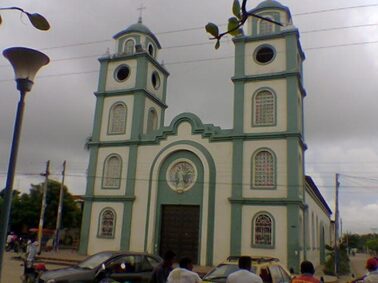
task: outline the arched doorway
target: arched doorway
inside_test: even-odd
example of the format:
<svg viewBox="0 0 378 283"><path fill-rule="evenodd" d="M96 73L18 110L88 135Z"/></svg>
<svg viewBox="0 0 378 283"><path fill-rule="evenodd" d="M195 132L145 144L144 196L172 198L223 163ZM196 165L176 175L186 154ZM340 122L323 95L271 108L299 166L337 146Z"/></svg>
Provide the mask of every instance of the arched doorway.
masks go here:
<svg viewBox="0 0 378 283"><path fill-rule="evenodd" d="M157 202L157 224L156 229L158 229L156 238L159 254L163 255L167 250L171 250L175 252L178 258L185 256L191 257L195 263L199 262L202 211L204 171L203 165L198 157L192 152L185 150L181 150L173 153L166 158L161 167L159 173L159 180Z"/></svg>

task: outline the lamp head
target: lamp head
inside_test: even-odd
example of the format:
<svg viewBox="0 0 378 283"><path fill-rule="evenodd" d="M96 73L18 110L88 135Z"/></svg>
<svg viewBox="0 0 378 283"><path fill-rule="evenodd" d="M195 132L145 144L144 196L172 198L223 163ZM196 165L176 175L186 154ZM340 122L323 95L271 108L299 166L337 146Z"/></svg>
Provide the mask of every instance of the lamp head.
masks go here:
<svg viewBox="0 0 378 283"><path fill-rule="evenodd" d="M30 91L36 74L41 67L48 64L50 60L48 56L39 51L32 49L21 47L13 47L5 50L3 52L4 57L8 59L13 67L15 73L15 77L17 84L17 89L25 92Z"/></svg>

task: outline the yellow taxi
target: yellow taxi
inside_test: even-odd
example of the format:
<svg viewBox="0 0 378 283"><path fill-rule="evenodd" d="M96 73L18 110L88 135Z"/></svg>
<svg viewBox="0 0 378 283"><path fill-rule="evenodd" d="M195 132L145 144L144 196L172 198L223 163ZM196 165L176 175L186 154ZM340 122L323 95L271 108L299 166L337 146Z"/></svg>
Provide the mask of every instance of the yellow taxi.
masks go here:
<svg viewBox="0 0 378 283"><path fill-rule="evenodd" d="M264 283L290 283L292 277L289 271L280 263L278 258L268 257L252 256L252 269L251 271L260 276ZM226 282L227 276L235 271L239 270L238 263L239 256L229 256L227 260L221 263L214 268L210 271L202 278L203 282Z"/></svg>

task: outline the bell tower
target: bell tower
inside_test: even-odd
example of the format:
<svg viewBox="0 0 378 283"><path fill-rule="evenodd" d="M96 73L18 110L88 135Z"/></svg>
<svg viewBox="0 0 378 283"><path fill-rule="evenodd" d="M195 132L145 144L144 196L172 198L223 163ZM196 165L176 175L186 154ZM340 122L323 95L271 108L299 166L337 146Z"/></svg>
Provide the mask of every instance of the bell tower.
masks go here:
<svg viewBox="0 0 378 283"><path fill-rule="evenodd" d="M114 35L115 45L115 53L98 59L101 63L98 89L96 93L97 99L95 127L93 138L97 138L102 141L109 141L126 140L135 141L157 129L163 126L166 106L166 86L169 73L157 60L159 51L161 47L157 37L142 23L141 17L137 23Z"/></svg>

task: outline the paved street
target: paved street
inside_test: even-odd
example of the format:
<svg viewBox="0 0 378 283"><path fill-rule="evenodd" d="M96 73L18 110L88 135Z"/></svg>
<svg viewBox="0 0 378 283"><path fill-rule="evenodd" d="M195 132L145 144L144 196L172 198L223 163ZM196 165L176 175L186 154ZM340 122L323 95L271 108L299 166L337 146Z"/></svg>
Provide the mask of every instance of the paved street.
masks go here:
<svg viewBox="0 0 378 283"><path fill-rule="evenodd" d="M17 258L17 254L12 252L6 252L4 255L3 270L2 274L1 283L20 283L21 281L21 276L23 273L23 268L22 263L23 262L18 259ZM64 266L60 265L55 265L50 264L46 265L47 269L54 269L59 268Z"/></svg>

